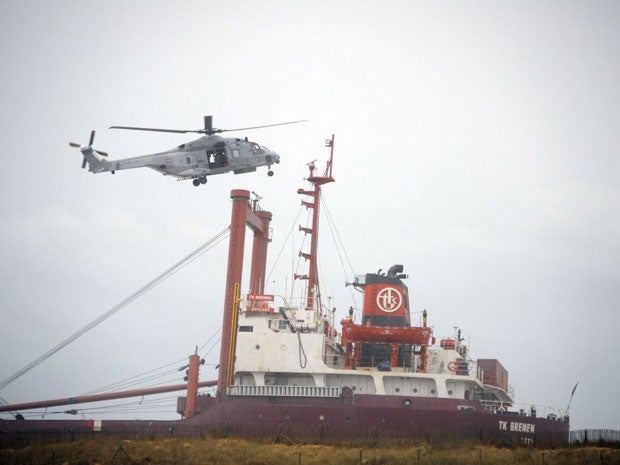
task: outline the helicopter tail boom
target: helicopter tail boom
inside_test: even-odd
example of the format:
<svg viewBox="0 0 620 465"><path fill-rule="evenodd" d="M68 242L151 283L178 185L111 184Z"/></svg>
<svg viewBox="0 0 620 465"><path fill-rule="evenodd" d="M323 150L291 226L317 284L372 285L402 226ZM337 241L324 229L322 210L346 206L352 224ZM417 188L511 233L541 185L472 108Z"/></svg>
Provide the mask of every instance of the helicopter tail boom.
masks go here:
<svg viewBox="0 0 620 465"><path fill-rule="evenodd" d="M102 155L91 147L81 148L81 151L84 157L83 165L81 166L85 167L85 164L88 164L88 171L95 173L103 172L111 170L111 163L104 159Z"/></svg>

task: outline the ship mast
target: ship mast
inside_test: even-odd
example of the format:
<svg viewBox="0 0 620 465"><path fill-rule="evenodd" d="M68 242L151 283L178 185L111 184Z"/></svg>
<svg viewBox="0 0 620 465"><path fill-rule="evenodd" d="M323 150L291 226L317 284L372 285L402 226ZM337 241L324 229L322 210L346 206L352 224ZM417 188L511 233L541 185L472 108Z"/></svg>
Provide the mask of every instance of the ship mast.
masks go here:
<svg viewBox="0 0 620 465"><path fill-rule="evenodd" d="M334 135L332 134L331 139L325 140L325 146L330 149L330 157L327 162L325 171L322 176L315 174L315 161L308 163L309 169L309 175L307 179L313 186L313 190L298 189L297 193L309 197L307 200L302 200L302 205L309 209L312 209L312 224L310 228L299 226L299 230L304 232L310 236L310 253L305 253L300 250L299 255L308 261L309 270L307 275L301 275L295 274L295 279L304 279L308 281L306 303L306 310L312 310L316 301L317 305L317 309L320 309L320 296L317 261L320 203L321 185L336 181L332 176L332 167L334 144Z"/></svg>

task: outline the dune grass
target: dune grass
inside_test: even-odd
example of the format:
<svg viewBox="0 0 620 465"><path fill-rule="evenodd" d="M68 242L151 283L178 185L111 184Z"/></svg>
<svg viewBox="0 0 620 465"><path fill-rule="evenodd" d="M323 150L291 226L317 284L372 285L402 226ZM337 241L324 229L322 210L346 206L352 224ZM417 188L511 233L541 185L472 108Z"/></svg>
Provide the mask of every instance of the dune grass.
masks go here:
<svg viewBox="0 0 620 465"><path fill-rule="evenodd" d="M594 447L553 449L501 448L476 444L416 444L388 443L367 448L321 445L289 445L233 439L164 439L152 440L144 439L130 440L111 437L103 437L72 442L48 443L35 442L22 448L0 448L0 464L52 464L57 465L134 464L157 465L161 464L198 465L411 465L519 465L577 465L620 464L620 449Z"/></svg>

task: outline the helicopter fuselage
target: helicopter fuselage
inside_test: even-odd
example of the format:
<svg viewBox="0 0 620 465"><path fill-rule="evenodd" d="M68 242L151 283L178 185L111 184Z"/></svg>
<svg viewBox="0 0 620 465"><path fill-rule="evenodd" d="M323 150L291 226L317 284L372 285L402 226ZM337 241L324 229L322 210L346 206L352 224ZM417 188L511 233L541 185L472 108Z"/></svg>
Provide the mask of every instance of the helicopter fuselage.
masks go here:
<svg viewBox="0 0 620 465"><path fill-rule="evenodd" d="M280 159L278 154L265 147L250 141L246 138L226 138L216 135L208 135L163 152L107 161L94 150L90 150L90 157L86 147L83 152L89 166L89 171L94 173L109 172L144 167L148 167L165 175L175 176L179 179L206 179L207 176L225 173L229 171L238 174L255 171L257 167L268 166L279 163Z"/></svg>

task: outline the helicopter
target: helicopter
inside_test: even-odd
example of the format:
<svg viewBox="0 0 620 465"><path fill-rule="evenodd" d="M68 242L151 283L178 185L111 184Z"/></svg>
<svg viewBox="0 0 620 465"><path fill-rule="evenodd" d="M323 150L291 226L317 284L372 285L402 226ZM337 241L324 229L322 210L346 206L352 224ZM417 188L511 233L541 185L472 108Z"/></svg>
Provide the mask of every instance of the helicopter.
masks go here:
<svg viewBox="0 0 620 465"><path fill-rule="evenodd" d="M204 116L204 129L184 130L123 126L112 126L108 129L131 130L176 133L196 133L205 135L198 139L180 145L167 151L145 155L115 160L107 160L108 153L93 148L95 130L91 131L88 147L70 141L69 145L79 149L83 155L82 168L86 168L93 173L111 172L112 175L119 170L147 167L166 175L174 176L179 180L192 179L193 186L199 186L207 183L207 176L226 173L231 171L235 174L254 172L259 167L268 166L268 176L273 176L272 165L280 163L280 156L269 149L245 138L225 138L218 135L219 133L263 128L298 123L307 121L303 120L234 129L221 129L213 128L213 116Z"/></svg>

